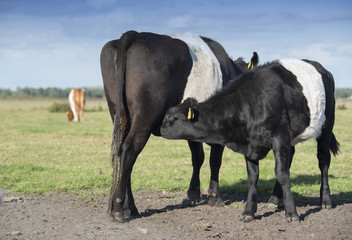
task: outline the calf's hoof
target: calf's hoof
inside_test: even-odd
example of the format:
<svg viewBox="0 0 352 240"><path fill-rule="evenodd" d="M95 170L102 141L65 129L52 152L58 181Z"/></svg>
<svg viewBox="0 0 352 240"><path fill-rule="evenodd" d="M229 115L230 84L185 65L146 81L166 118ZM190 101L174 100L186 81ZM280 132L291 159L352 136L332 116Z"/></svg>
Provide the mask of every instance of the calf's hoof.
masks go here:
<svg viewBox="0 0 352 240"><path fill-rule="evenodd" d="M243 214L245 215L241 215L239 220L245 222L250 222L254 220L255 219L253 215Z"/></svg>
<svg viewBox="0 0 352 240"><path fill-rule="evenodd" d="M212 206L223 207L225 205L223 201L220 197L217 197L209 196L208 205Z"/></svg>
<svg viewBox="0 0 352 240"><path fill-rule="evenodd" d="M290 217L286 217L286 221L289 223L294 222L292 223L296 223L300 222L299 216L292 216Z"/></svg>
<svg viewBox="0 0 352 240"><path fill-rule="evenodd" d="M321 205L321 208L324 209L331 209L332 207L331 202L327 201L325 203L324 201Z"/></svg>

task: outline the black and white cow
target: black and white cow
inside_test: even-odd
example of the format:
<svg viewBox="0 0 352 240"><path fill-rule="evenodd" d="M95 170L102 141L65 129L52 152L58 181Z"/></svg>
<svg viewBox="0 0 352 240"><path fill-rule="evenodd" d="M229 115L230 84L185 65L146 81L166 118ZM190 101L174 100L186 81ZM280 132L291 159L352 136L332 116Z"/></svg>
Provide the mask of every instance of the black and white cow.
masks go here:
<svg viewBox="0 0 352 240"><path fill-rule="evenodd" d="M270 203L278 204L280 197L284 202L287 221L300 221L290 189L289 170L295 149L295 144L313 138L317 139L319 167L321 171L321 179L320 200L323 207L331 207L330 191L328 183L328 171L331 157L330 150L335 156L338 152L339 145L332 131L335 116L334 80L332 75L318 63L306 60L285 59L271 63L246 72L222 90L201 104L194 99L187 99L183 103L169 109L163 121L161 131L162 136L169 139L184 139L223 145L245 156L248 176L248 193L247 204L240 220L247 221L254 220L254 215L257 209L256 192L256 187L259 171L258 161L266 156L269 150L273 150L275 158L275 172L277 180L273 193L269 200Z"/></svg>
<svg viewBox="0 0 352 240"><path fill-rule="evenodd" d="M242 69L246 69L247 64L240 59L236 63L230 59L221 45L211 39L191 34L167 36L150 33L140 33L129 31L122 35L120 39L108 42L103 48L101 54L101 67L105 92L112 120L115 120L111 156L113 171L113 179L109 202L109 211L112 217L120 221L124 221L124 210L128 210L129 214L138 215L131 189L131 174L133 166L139 154L143 149L151 134L160 136L160 126L167 109L190 97L203 101L211 96L214 92L223 88L229 81L242 73ZM193 200L200 198L200 189L199 172L204 160L203 143L188 141L192 156L193 173L188 192L188 197ZM219 195L218 176L224 146L216 144L211 144L211 154L210 158L211 176L209 191L211 197L210 202L219 202ZM256 54L252 61L254 65L259 61Z"/></svg>

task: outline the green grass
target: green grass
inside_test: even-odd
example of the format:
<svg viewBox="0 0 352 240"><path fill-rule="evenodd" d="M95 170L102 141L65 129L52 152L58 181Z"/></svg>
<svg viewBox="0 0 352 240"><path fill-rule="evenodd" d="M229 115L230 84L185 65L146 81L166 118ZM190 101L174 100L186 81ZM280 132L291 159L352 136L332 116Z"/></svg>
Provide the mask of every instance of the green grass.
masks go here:
<svg viewBox="0 0 352 240"><path fill-rule="evenodd" d="M102 101L88 101L84 122L68 122L65 113L57 113L49 112L49 108L52 103L63 101L33 100L29 101L19 100L1 100L0 105L0 189L10 192L21 192L29 194L63 191L82 196L88 196L92 194L108 194L110 189L111 181L110 150L112 126L106 103ZM192 171L191 156L186 141L170 141L152 136L147 145L140 155L134 167L132 178L132 191L174 191L187 190ZM334 132L341 145L341 152L337 158L332 158L329 174L330 187L334 198L343 201L352 199L352 109L351 105L344 103L347 107L343 110L336 110L336 122ZM316 141L309 141L296 146L296 151L291 170L291 181L292 191L295 197L318 197L320 186L320 173L316 156ZM222 166L220 173L221 192L238 193L246 194L247 190L247 177L244 156L225 149ZM258 185L258 191L260 195L269 195L275 182L273 154L270 152L266 158L260 162L260 179ZM201 190L208 189L210 173L208 161L210 148L205 145L206 160L201 171Z"/></svg>

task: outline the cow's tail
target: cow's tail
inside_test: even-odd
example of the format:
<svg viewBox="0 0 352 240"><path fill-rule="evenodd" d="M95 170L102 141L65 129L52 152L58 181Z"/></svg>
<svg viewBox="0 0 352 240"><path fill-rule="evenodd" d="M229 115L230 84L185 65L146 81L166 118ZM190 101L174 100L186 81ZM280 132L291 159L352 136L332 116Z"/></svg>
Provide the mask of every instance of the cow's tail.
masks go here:
<svg viewBox="0 0 352 240"><path fill-rule="evenodd" d="M129 31L122 35L119 42L117 50L117 58L114 62L115 73L115 77L117 85L116 98L116 112L114 120L114 127L112 139L111 150L111 163L113 168L112 181L112 185L110 193L109 204L109 210L110 214L114 208L114 203L116 200L116 193L119 168L120 148L124 140L126 130L128 125L127 120L128 119L127 115L122 112L127 110L126 102L125 104L124 100L125 78L126 63L127 51L133 42L137 39L138 33L133 31Z"/></svg>
<svg viewBox="0 0 352 240"><path fill-rule="evenodd" d="M339 147L340 145L338 141L337 141L335 136L333 132L331 135L330 144L330 151L332 152L334 156L338 156L337 155L339 152L340 151Z"/></svg>

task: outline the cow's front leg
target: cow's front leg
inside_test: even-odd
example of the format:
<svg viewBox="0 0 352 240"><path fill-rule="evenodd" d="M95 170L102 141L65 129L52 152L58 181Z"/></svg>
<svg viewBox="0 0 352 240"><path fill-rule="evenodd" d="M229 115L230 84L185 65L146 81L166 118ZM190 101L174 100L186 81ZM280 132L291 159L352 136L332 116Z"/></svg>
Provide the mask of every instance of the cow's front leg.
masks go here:
<svg viewBox="0 0 352 240"><path fill-rule="evenodd" d="M292 153L291 154L292 149L290 145L290 141L287 137L288 135L283 134L275 138L274 137L273 146L273 150L275 158L275 173L277 181L280 185L282 189L284 206L285 206L285 217L288 222L295 221L299 221L299 218L294 201L290 188L290 177L289 172L290 164Z"/></svg>
<svg viewBox="0 0 352 240"><path fill-rule="evenodd" d="M203 165L204 161L204 152L202 143L190 141L188 141L188 144L191 151L192 156L192 160L193 172L188 191L187 190L187 195L189 199L193 202L201 200L200 199L201 192L200 189L200 176L199 178L201 166Z"/></svg>
<svg viewBox="0 0 352 240"><path fill-rule="evenodd" d="M244 210L241 217L240 216L240 221L249 222L253 220L254 220L254 216L257 210L257 193L256 188L259 176L259 163L260 162L251 160L246 157L247 176L248 178L248 191L247 202Z"/></svg>

